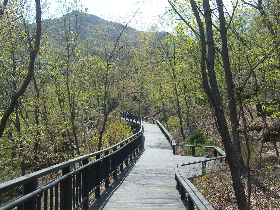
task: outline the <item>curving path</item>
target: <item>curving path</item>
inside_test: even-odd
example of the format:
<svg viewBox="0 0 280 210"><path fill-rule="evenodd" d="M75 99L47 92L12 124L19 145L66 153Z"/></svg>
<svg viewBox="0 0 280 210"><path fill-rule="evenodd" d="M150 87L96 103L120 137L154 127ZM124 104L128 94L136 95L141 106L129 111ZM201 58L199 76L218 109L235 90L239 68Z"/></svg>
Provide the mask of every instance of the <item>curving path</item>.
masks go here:
<svg viewBox="0 0 280 210"><path fill-rule="evenodd" d="M122 183L118 186L117 190L113 193L106 202L104 209L147 209L168 209L172 210L179 209L185 209L185 207L176 188L174 168L175 164L183 162L198 160L203 158L184 156L174 156L170 145L165 137L160 130L157 125L144 122L145 150Z"/></svg>

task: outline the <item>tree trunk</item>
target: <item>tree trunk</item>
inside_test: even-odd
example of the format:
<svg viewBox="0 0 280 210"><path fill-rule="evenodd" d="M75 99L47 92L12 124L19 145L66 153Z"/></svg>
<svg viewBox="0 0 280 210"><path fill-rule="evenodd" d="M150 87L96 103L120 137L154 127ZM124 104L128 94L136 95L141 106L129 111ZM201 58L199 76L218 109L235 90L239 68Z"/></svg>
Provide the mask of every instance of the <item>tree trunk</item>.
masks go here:
<svg viewBox="0 0 280 210"><path fill-rule="evenodd" d="M162 104L163 113L164 117L164 122L168 131L169 131L168 121L166 113L164 100L163 97L162 89L162 85L160 83L160 93Z"/></svg>
<svg viewBox="0 0 280 210"><path fill-rule="evenodd" d="M30 51L29 62L28 72L19 90L12 96L11 101L9 105L5 111L1 120L0 127L0 136L1 138L3 134L6 126L6 124L17 103L18 98L23 95L29 84L34 74L34 69L35 59L38 53L40 45L41 33L41 9L40 0L35 0L36 4L36 32L34 46Z"/></svg>
<svg viewBox="0 0 280 210"><path fill-rule="evenodd" d="M3 14L4 16L5 7L7 6L8 2L8 0L4 0L3 5L1 5L0 12L0 19L1 21Z"/></svg>
<svg viewBox="0 0 280 210"><path fill-rule="evenodd" d="M175 63L175 58L176 60L175 53L175 43L174 45L174 56L173 54L174 66L172 63L171 59L169 55L168 49L166 50L166 54L167 58L169 61L172 71L172 76L174 83L174 89L176 97L176 103L177 109L179 120L181 134L183 139L185 140L186 138L184 132L183 126L183 122L181 112L179 97L177 85L176 78L175 67L174 69Z"/></svg>
<svg viewBox="0 0 280 210"><path fill-rule="evenodd" d="M179 119L181 134L184 141L186 138L184 132L183 126L183 122L181 112L179 97L178 93L177 84L175 81L175 88L174 86L176 97L177 107Z"/></svg>
<svg viewBox="0 0 280 210"><path fill-rule="evenodd" d="M39 112L39 107L38 103L39 103L40 94L39 90L35 76L33 76L34 90L35 88L36 94L36 101L34 109L35 114L36 132L35 140L34 151L34 157L35 165L39 161L38 154L40 143L40 131L39 129L40 125L39 116L40 110ZM36 168L35 170L37 170Z"/></svg>
<svg viewBox="0 0 280 210"><path fill-rule="evenodd" d="M186 116L187 120L187 126L189 130L190 128L190 106L189 106L186 93L186 89L187 89L186 85L184 85L184 97L185 103L187 110Z"/></svg>
<svg viewBox="0 0 280 210"><path fill-rule="evenodd" d="M109 87L108 80L109 68L110 64L109 66L109 61L107 60L105 80L104 91L103 105L104 111L104 116L102 128L99 135L98 149L100 152L102 145L102 140L104 132L105 132L107 120L108 118L107 106L108 92Z"/></svg>
<svg viewBox="0 0 280 210"><path fill-rule="evenodd" d="M217 119L218 129L222 139L230 169L234 188L238 206L240 210L248 210L247 205L245 193L241 178L240 163L237 159L236 155L231 139L222 105L222 102L216 79L214 68L214 53L212 25L211 10L209 0L203 0L204 13L206 24L207 32L208 54L208 62L207 64L209 77L211 88L209 87L208 78L206 71L206 42L203 24L200 18L196 2L194 0L190 0L192 10L193 10L199 28L201 47L201 69L203 86L206 93L214 109L216 118Z"/></svg>
<svg viewBox="0 0 280 210"><path fill-rule="evenodd" d="M230 66L229 55L228 56L227 32L223 8L223 1L221 0L216 0L218 8L220 25L220 31L222 43L222 54L223 66L225 71L225 75L227 88L228 101L230 113L231 125L233 144L236 154L237 157L243 170L245 170L245 166L241 153L241 149L240 142L237 129L239 125L238 118L237 120L236 102L234 93L235 93L231 70Z"/></svg>

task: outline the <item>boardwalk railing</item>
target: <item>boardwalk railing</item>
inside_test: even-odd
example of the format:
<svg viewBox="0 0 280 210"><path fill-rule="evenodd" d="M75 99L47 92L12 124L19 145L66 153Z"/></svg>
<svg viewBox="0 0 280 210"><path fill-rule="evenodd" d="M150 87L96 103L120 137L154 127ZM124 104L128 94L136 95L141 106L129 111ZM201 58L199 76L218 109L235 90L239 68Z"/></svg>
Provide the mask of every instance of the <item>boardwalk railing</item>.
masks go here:
<svg viewBox="0 0 280 210"><path fill-rule="evenodd" d="M101 184L107 189L110 185L110 177L117 180L117 171L123 171L124 167L128 165L128 161L133 159L137 153L143 149L143 133L141 117L137 115L133 115L124 113L123 118L132 123L136 127L138 126L137 133L121 142L111 147L104 150L70 160L13 180L0 184L0 196L1 196L18 188L22 195L13 200L0 206L1 210L14 208L27 210L34 209L63 209L67 210L74 209L81 207L85 210L89 208L89 196L93 194L95 198L99 198L101 191ZM54 179L49 178L55 174L60 174ZM49 181L45 183L41 179L48 179Z"/></svg>
<svg viewBox="0 0 280 210"><path fill-rule="evenodd" d="M175 180L178 182L176 187L180 194L182 200L186 203L188 210L193 210L195 205L198 210L215 210L210 204L190 181L179 171L182 166L186 166L194 164L202 164L202 175L205 175L207 170L207 162L213 162L217 163L217 161L222 162L226 157L226 153L218 147L210 146L204 146L182 145L176 145L175 141L171 135L158 120L157 124L167 139L172 147L174 156L176 153L176 148L179 147L186 149L183 151L189 151L189 155L194 156L196 155L196 150L199 150L200 153L202 149L203 150L213 150L213 157L206 158L203 160L185 163L178 165L175 169ZM209 156L209 151L208 154Z"/></svg>

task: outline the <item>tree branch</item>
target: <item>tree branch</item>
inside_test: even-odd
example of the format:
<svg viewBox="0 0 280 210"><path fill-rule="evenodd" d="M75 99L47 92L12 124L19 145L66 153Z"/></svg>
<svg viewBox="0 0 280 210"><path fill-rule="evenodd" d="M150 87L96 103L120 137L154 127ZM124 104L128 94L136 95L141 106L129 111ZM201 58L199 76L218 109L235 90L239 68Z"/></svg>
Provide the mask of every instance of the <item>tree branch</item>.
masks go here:
<svg viewBox="0 0 280 210"><path fill-rule="evenodd" d="M275 50L280 44L280 42L278 42L275 46L265 57L252 67L249 73L249 74L243 84L242 89L244 88L246 84L254 70L268 58Z"/></svg>
<svg viewBox="0 0 280 210"><path fill-rule="evenodd" d="M256 9L258 9L258 6L251 3L247 2L243 0L241 0L244 4L248 5Z"/></svg>
<svg viewBox="0 0 280 210"><path fill-rule="evenodd" d="M174 11L181 19L184 23L186 23L187 26L191 29L194 34L195 32L195 35L199 37L200 36L199 34L190 24L178 11L170 0L168 0L169 3Z"/></svg>

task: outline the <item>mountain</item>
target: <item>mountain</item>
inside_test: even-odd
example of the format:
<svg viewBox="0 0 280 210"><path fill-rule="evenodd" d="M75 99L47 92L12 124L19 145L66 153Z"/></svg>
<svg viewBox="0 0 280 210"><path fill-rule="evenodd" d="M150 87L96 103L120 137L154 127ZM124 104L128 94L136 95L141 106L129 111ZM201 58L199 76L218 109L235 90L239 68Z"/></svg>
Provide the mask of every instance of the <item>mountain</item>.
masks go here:
<svg viewBox="0 0 280 210"><path fill-rule="evenodd" d="M42 21L43 30L50 34L47 39L50 43L55 45L61 43L64 39L65 41L67 36L73 40L78 33L77 40L77 44L83 43L87 40L90 40L91 46L96 53L100 52L104 49L104 45L114 44L118 40L121 34L121 37L119 41L125 44L133 44L137 39L143 32L137 30L130 27L126 27L122 24L105 20L94 15L74 11L61 17Z"/></svg>

